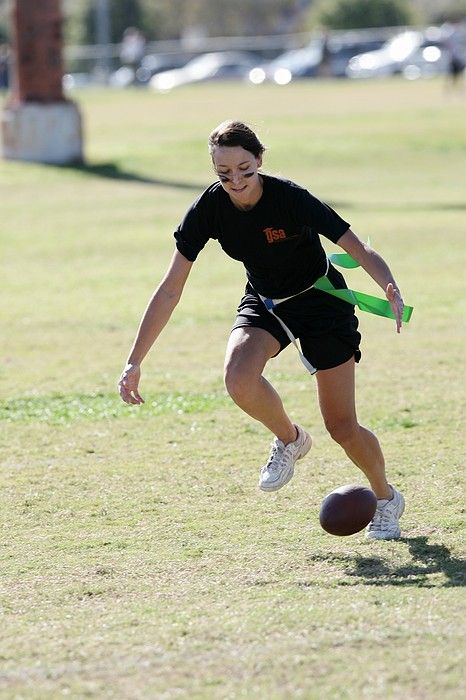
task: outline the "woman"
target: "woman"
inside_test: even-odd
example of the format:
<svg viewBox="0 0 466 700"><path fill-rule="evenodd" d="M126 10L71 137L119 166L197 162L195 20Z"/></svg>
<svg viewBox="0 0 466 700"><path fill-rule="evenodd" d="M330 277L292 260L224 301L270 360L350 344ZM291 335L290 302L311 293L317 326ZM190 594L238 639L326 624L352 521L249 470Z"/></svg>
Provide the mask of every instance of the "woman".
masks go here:
<svg viewBox="0 0 466 700"><path fill-rule="evenodd" d="M230 121L220 124L209 136L209 150L219 182L213 184L192 204L175 233L176 249L167 272L148 305L119 383L120 396L128 404L141 404L143 400L139 393L140 364L167 322L179 300L193 263L209 238L217 239L226 254L244 263L248 281L227 346L225 365L225 385L234 402L244 411L267 427L274 436L269 459L261 469L259 485L263 491L276 491L293 477L295 462L306 455L313 441L303 428L293 423L274 388L262 375L266 363L297 337L307 366L316 374L320 409L328 432L366 476L378 499L377 511L366 532L370 539L394 539L400 536L399 520L404 510L404 497L387 482L383 455L376 436L358 423L355 405L355 363L360 360L358 324L352 305L311 286L325 274L335 288L347 288L342 275L328 262L319 238L321 233L352 256L383 289L394 313L398 333L401 326L403 301L388 266L376 252L361 242L337 213L295 183L259 172L265 148L251 129L240 121ZM267 304L274 299L277 305Z"/></svg>

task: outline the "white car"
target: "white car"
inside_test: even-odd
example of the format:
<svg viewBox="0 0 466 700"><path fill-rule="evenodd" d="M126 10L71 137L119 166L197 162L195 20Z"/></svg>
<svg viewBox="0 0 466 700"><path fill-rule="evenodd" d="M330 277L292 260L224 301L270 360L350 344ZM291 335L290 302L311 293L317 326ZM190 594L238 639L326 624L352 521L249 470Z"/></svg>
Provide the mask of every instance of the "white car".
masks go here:
<svg viewBox="0 0 466 700"><path fill-rule="evenodd" d="M446 64L446 53L443 47L443 36L440 29L433 27L424 32L418 31L406 31L397 35L385 43L381 49L354 56L349 62L346 73L349 78L367 78L382 77L399 74L404 74L409 65L418 66L418 72L415 68L411 73L412 78L416 72L418 78L423 73L432 75L435 71L434 65L441 60L437 72L441 72ZM424 63L429 64L428 69L423 71ZM408 73L406 77L410 77L408 68Z"/></svg>
<svg viewBox="0 0 466 700"><path fill-rule="evenodd" d="M149 80L149 87L158 91L165 92L182 85L208 80L245 79L251 69L255 64L257 59L246 52L238 52L227 51L223 52L215 52L204 54L193 59L181 68L158 73Z"/></svg>
<svg viewBox="0 0 466 700"><path fill-rule="evenodd" d="M304 48L286 51L271 61L256 66L249 72L249 79L252 83L257 85L267 81L272 81L279 85L285 85L295 79L319 77L323 53L323 39L316 39ZM354 55L370 48L380 48L382 42L377 38L371 38L343 36L344 37L331 37L328 43L328 77L346 77L345 70L349 60Z"/></svg>

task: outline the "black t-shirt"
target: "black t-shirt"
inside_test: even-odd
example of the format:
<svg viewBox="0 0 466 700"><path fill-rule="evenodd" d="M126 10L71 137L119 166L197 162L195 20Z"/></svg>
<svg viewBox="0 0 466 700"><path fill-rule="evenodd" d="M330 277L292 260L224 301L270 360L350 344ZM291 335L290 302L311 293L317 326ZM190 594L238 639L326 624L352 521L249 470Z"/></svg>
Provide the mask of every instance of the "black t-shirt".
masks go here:
<svg viewBox="0 0 466 700"><path fill-rule="evenodd" d="M326 271L326 256L319 238L320 233L335 243L350 227L331 207L319 200L302 187L290 181L263 174L263 192L261 198L251 210L244 211L237 209L219 182L208 187L192 205L174 234L178 250L190 261L194 261L209 239L216 239L228 255L244 264L248 280L255 290L265 296L276 298L285 297L302 291L313 284Z"/></svg>

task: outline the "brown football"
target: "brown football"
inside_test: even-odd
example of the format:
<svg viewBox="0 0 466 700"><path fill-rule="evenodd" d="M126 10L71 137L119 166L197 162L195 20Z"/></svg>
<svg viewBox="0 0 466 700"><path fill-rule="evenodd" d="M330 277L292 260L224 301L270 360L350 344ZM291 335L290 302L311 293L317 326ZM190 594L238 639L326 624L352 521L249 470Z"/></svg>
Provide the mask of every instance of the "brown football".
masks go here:
<svg viewBox="0 0 466 700"><path fill-rule="evenodd" d="M377 505L377 499L373 491L367 487L354 484L349 484L337 488L328 494L322 501L319 518L322 528L330 534L341 536L351 535L365 528L373 518Z"/></svg>

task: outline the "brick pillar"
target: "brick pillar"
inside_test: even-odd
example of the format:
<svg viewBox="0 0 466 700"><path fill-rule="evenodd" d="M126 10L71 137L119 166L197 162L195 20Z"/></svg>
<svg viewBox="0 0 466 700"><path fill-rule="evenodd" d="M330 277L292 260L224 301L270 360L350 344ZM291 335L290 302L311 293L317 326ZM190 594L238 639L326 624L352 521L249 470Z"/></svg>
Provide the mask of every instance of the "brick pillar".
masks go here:
<svg viewBox="0 0 466 700"><path fill-rule="evenodd" d="M17 0L13 4L12 15L14 68L11 103L29 102L48 103L64 101L62 87L63 66L62 57L62 20L59 0Z"/></svg>
<svg viewBox="0 0 466 700"><path fill-rule="evenodd" d="M12 64L11 89L2 118L3 154L5 158L60 164L82 161L82 142L80 113L74 103L65 99L62 88L63 67L62 54L62 17L60 0L12 0L11 7Z"/></svg>

